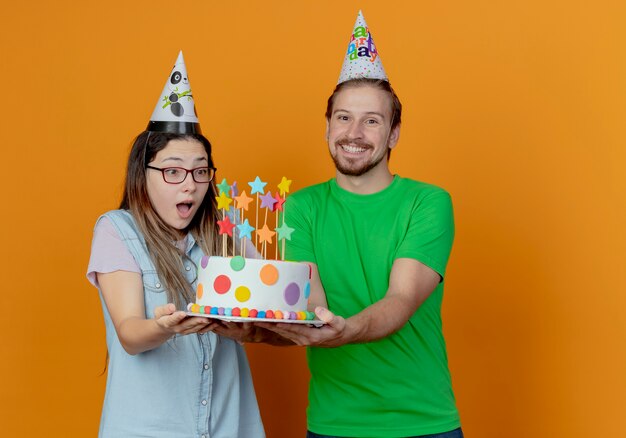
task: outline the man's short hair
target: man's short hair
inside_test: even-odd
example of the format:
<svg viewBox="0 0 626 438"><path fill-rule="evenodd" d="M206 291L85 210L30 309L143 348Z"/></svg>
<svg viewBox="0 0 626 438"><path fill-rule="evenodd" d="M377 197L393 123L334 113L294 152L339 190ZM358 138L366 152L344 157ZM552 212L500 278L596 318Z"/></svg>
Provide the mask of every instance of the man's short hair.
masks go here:
<svg viewBox="0 0 626 438"><path fill-rule="evenodd" d="M368 86L374 87L389 93L391 97L392 110L391 129L393 129L401 123L402 105L398 97L388 81L378 79L362 78L356 78L337 84L332 94L328 99L326 113L325 115L328 121L331 118L335 96L342 90L346 88L350 88Z"/></svg>

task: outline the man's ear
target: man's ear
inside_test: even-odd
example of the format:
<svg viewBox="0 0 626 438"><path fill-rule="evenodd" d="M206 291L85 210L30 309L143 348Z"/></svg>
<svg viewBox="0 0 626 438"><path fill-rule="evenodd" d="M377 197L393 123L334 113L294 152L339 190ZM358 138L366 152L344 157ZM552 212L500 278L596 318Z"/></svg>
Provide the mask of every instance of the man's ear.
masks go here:
<svg viewBox="0 0 626 438"><path fill-rule="evenodd" d="M330 120L326 119L326 125L325 138L328 143L329 140L329 121Z"/></svg>
<svg viewBox="0 0 626 438"><path fill-rule="evenodd" d="M397 144L399 140L400 134L400 124L397 124L390 132L388 145L389 149L393 149Z"/></svg>

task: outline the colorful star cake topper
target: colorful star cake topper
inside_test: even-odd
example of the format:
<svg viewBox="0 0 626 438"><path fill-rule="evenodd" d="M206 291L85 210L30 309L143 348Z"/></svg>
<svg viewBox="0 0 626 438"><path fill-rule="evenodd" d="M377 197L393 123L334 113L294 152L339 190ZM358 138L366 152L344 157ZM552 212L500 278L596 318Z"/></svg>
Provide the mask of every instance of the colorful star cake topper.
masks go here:
<svg viewBox="0 0 626 438"><path fill-rule="evenodd" d="M370 31L360 10L359 11L349 43L344 59L338 83L339 84L352 79L363 78L379 79L389 81L382 64L376 45L375 45Z"/></svg>
<svg viewBox="0 0 626 438"><path fill-rule="evenodd" d="M182 52L180 51L174 66L166 82L162 92L153 112L146 130L154 132L163 132L181 134L200 134L201 131L196 111L193 97Z"/></svg>
<svg viewBox="0 0 626 438"><path fill-rule="evenodd" d="M275 232L270 230L266 223L261 229L257 229L256 232L260 239L261 244L262 243L266 242L270 244L272 243L272 237L276 234Z"/></svg>
<svg viewBox="0 0 626 438"><path fill-rule="evenodd" d="M218 220L217 222L219 226L219 235L226 234L229 236L232 236L232 231L235 226L230 220L229 216L225 216L223 220Z"/></svg>
<svg viewBox="0 0 626 438"><path fill-rule="evenodd" d="M276 186L279 188L281 197L282 196L286 196L284 195L289 192L290 184L291 186L292 181L283 176L280 183Z"/></svg>
<svg viewBox="0 0 626 438"><path fill-rule="evenodd" d="M284 213L286 198L292 182L284 176L277 186L278 190L274 192L266 188L267 183L256 176L254 180L248 183L251 189L251 195L256 194L255 198L248 195L244 189L239 195L236 182L229 186L226 179L216 186L219 190L219 196L215 197L217 204L217 209L222 211L220 218L217 222L219 226L219 233L222 237L222 255L226 258L228 253L239 254L246 258L247 239L261 256L266 259L270 246L274 245L275 260L279 260L279 245L282 245L282 260L284 260L286 240L290 240L294 229L288 226L284 220ZM265 210L262 215L258 214L260 208ZM269 226L270 220L275 221L275 225ZM235 235L232 231L235 227L238 229ZM229 242L228 235L233 239ZM273 241L274 236L277 236L277 240ZM256 208L250 208L251 203ZM250 223L254 219L254 226ZM256 234L252 238L252 232ZM235 250L238 244L239 250Z"/></svg>
<svg viewBox="0 0 626 438"><path fill-rule="evenodd" d="M240 239L247 238L251 241L251 233L254 229L249 223L247 217L242 223L236 226L239 232L239 235Z"/></svg>
<svg viewBox="0 0 626 438"><path fill-rule="evenodd" d="M224 193L228 195L230 191L231 187L228 183L225 177L221 182L221 183L216 185L216 186L219 190L220 195L221 194Z"/></svg>
<svg viewBox="0 0 626 438"><path fill-rule="evenodd" d="M246 211L248 211L249 205L254 199L255 198L248 197L244 189L244 191L240 195L235 197L235 204L236 208L241 209L243 208Z"/></svg>
<svg viewBox="0 0 626 438"><path fill-rule="evenodd" d="M267 183L262 181L261 180L257 175L255 179L255 180L251 182L247 183L250 185L251 189L251 195L257 193L263 194L264 192L264 188Z"/></svg>
<svg viewBox="0 0 626 438"><path fill-rule="evenodd" d="M276 192L274 198L276 202L274 205L273 210L274 211L283 211L283 204L285 203L286 199L286 197L284 198L280 196L278 192Z"/></svg>
<svg viewBox="0 0 626 438"><path fill-rule="evenodd" d="M221 192L219 196L215 198L217 201L217 209L224 209L225 211L229 211L230 209L230 204L232 203L232 199L228 197L228 196L225 192Z"/></svg>
<svg viewBox="0 0 626 438"><path fill-rule="evenodd" d="M276 205L277 200L273 197L270 191L268 190L266 194L260 196L261 202L260 208L267 208L271 211L275 210L273 209L275 203Z"/></svg>
<svg viewBox="0 0 626 438"><path fill-rule="evenodd" d="M275 229L278 234L278 239L284 239L291 240L291 235L295 229L290 227L283 221L283 224L279 227Z"/></svg>

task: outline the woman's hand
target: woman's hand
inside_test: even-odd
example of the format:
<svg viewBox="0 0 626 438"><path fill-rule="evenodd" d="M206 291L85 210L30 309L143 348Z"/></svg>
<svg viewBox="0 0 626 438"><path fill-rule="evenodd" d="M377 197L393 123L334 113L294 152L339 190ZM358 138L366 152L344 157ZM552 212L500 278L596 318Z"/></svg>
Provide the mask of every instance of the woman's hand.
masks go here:
<svg viewBox="0 0 626 438"><path fill-rule="evenodd" d="M159 306L154 309L154 319L156 323L164 332L172 334L184 335L201 332L204 333L212 329L218 324L209 318L201 317L195 317L187 315L184 311L177 311L174 303L169 303L163 306Z"/></svg>

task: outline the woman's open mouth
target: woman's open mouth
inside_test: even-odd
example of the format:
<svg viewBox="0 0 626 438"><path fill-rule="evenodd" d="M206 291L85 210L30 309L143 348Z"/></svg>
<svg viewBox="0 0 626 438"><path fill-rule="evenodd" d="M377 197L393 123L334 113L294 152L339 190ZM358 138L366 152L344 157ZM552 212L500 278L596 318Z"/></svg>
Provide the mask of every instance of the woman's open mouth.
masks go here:
<svg viewBox="0 0 626 438"><path fill-rule="evenodd" d="M192 207L194 205L191 203L184 202L176 205L179 215L183 218L187 218L190 216Z"/></svg>

